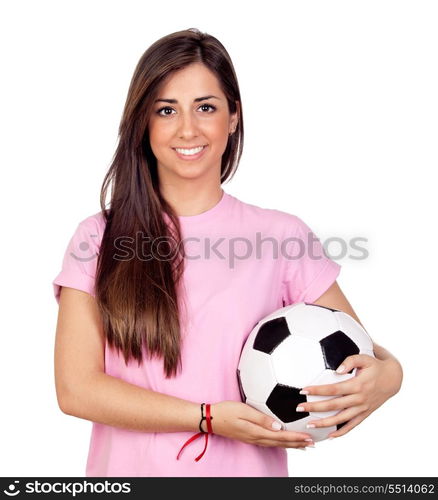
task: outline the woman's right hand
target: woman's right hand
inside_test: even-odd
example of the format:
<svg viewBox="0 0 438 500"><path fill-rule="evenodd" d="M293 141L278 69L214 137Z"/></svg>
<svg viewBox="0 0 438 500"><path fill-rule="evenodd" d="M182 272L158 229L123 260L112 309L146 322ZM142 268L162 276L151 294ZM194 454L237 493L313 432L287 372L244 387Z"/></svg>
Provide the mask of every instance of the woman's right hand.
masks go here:
<svg viewBox="0 0 438 500"><path fill-rule="evenodd" d="M312 437L308 433L282 430L276 430L272 427L272 423L276 421L275 418L265 414L245 403L234 401L223 401L211 405L211 414L212 418L211 422L213 433L259 446L306 449L306 446L310 446L314 444L313 440L309 441L304 441ZM202 424L202 428L206 431L206 420Z"/></svg>

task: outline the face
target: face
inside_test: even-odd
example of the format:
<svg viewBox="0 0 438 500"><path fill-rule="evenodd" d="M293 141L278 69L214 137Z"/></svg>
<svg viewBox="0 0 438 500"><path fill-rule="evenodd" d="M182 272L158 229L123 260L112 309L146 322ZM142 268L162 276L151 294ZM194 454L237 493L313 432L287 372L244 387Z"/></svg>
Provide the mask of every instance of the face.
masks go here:
<svg viewBox="0 0 438 500"><path fill-rule="evenodd" d="M160 182L172 182L209 176L220 178L221 159L227 144L230 132L234 131L237 125L237 113L230 114L226 98L220 87L218 79L207 67L200 63L194 63L172 74L165 80L153 105L152 113L149 123L149 136L152 151L156 158Z"/></svg>

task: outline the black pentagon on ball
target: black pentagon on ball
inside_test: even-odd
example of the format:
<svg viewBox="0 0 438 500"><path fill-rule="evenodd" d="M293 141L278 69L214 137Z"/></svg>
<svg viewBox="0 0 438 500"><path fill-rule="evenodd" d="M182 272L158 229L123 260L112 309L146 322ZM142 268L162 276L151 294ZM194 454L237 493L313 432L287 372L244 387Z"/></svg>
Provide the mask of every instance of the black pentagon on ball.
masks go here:
<svg viewBox="0 0 438 500"><path fill-rule="evenodd" d="M320 342L326 369L336 370L343 360L348 356L358 354L360 351L359 347L345 334L341 331L337 331L322 339ZM347 373L352 373L353 369L352 369Z"/></svg>
<svg viewBox="0 0 438 500"><path fill-rule="evenodd" d="M258 331L254 341L253 348L270 355L280 343L290 335L290 332L285 317L280 317L268 321L263 324Z"/></svg>
<svg viewBox="0 0 438 500"><path fill-rule="evenodd" d="M298 393L303 388L297 388L281 384L277 384L270 394L266 402L266 405L282 422L287 423L302 419L308 416L309 412L297 412L296 409L297 405L304 402L307 402L306 396Z"/></svg>
<svg viewBox="0 0 438 500"><path fill-rule="evenodd" d="M315 304L304 302L307 305L309 305L322 308L327 309L333 312L340 312L339 310L330 308L328 307L316 304Z"/></svg>
<svg viewBox="0 0 438 500"><path fill-rule="evenodd" d="M240 393L242 401L245 402L246 402L246 396L244 392L241 380L240 373L240 369L237 369L237 377L239 388Z"/></svg>

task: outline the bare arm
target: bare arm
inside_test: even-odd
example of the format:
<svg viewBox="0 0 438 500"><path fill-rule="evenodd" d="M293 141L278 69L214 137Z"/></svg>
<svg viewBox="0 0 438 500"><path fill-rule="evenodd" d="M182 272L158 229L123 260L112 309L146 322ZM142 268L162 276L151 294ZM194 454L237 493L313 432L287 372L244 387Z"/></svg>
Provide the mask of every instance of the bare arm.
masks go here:
<svg viewBox="0 0 438 500"><path fill-rule="evenodd" d="M104 373L104 336L96 302L92 296L82 291L67 287L62 287L61 291L55 343L55 379L58 404L64 413L95 422L136 431L157 432L199 431L199 422L201 415L199 404L139 387Z"/></svg>

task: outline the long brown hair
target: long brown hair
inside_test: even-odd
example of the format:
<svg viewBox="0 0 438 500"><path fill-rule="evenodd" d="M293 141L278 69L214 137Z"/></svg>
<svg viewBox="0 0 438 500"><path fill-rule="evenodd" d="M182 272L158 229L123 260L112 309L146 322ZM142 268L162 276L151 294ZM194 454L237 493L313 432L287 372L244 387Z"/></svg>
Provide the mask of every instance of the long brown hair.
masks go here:
<svg viewBox="0 0 438 500"><path fill-rule="evenodd" d="M240 160L243 144L243 124L240 92L233 64L224 46L214 37L195 28L168 34L155 42L144 52L136 67L129 88L119 128L117 148L101 188L100 205L106 223L98 257L95 286L96 300L102 317L105 336L110 346L122 351L126 364L132 357L141 363L143 346L150 357L154 354L162 358L166 379L177 374L178 365L182 368L180 352L181 328L177 291L184 269L184 249L181 244L181 232L178 217L159 192L156 159L152 152L149 140L148 122L152 112L152 106L164 79L173 72L199 61L215 74L226 97L230 113L239 112L236 131L230 136L221 161L221 183L232 178ZM125 241L135 241L138 231L147 236L148 248L159 238L161 253L164 244L166 256L173 254L171 258L159 259L120 258L118 243L122 237ZM105 205L108 187L112 183L109 210ZM170 226L163 218L169 216ZM240 103L238 110L235 101Z"/></svg>

